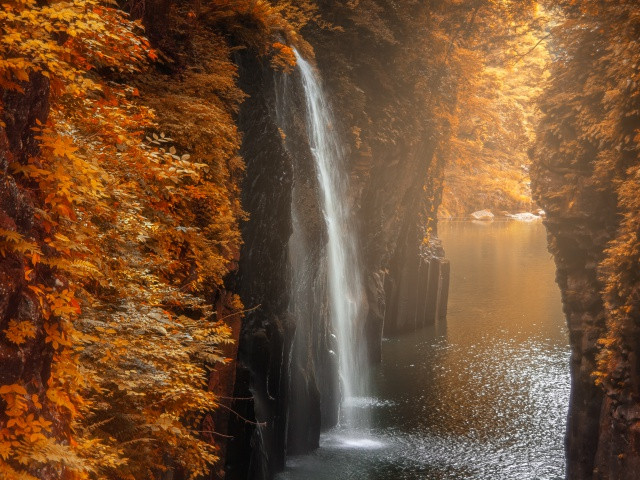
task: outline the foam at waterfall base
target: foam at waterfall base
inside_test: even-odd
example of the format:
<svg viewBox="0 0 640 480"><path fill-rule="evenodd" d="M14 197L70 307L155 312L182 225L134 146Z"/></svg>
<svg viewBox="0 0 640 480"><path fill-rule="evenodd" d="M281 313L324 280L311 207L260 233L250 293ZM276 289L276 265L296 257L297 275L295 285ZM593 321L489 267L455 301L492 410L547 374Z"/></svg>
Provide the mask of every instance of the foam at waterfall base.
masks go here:
<svg viewBox="0 0 640 480"><path fill-rule="evenodd" d="M320 444L321 448L357 450L370 450L381 449L385 447L386 443L379 438L374 436L368 431L362 430L340 429L338 428L322 435Z"/></svg>
<svg viewBox="0 0 640 480"><path fill-rule="evenodd" d="M343 401L343 408L377 408L393 406L395 402L374 397L366 396L349 397Z"/></svg>

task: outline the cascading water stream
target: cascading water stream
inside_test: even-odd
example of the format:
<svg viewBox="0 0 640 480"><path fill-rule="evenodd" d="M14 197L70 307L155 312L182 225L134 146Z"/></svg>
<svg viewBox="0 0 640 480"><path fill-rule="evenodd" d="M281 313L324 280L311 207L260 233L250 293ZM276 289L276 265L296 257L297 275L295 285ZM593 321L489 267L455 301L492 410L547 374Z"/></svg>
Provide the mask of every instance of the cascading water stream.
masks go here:
<svg viewBox="0 0 640 480"><path fill-rule="evenodd" d="M348 174L345 170L344 160L338 137L333 129L334 122L319 79L313 67L294 49L306 99L307 130L312 154L314 158L328 240L326 248L328 296L332 326L337 338L339 365L343 397L342 424L347 427L366 427L366 415L362 409L353 408L357 399L367 394L367 377L365 343L363 332L363 300L364 294L354 222L348 199L349 191Z"/></svg>

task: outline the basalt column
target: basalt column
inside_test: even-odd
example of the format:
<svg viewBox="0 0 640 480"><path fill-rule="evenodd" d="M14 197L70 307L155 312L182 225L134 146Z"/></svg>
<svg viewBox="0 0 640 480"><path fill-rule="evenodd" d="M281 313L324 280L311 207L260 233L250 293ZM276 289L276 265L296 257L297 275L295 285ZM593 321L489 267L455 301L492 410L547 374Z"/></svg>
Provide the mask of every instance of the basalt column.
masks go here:
<svg viewBox="0 0 640 480"><path fill-rule="evenodd" d="M244 318L240 335L233 409L238 415L232 415L227 461L227 480L268 479L284 466L289 357L295 325L288 311L289 293L288 241L291 234L292 160L285 148L275 118L274 73L249 55L238 55L241 87L251 96L242 105L239 121L244 137L242 155L246 163L246 176L243 187L243 206L250 216L242 228L244 243L240 254L239 272L233 280L246 308L251 309Z"/></svg>

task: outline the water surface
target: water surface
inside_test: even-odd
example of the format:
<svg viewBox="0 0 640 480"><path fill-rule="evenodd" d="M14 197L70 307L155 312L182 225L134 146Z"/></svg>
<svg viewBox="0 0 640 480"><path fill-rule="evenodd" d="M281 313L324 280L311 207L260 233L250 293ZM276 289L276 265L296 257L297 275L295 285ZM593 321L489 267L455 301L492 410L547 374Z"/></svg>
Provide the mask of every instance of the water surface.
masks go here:
<svg viewBox="0 0 640 480"><path fill-rule="evenodd" d="M547 250L544 227L539 223L528 224L512 221L483 224L468 222L440 222L439 231L452 266L448 321L412 334L383 341L383 364L372 372L372 397L357 399L356 407L370 411L371 429L367 431L334 430L323 435L320 448L315 454L289 458L282 480L390 480L405 479L462 480L561 480L564 476L563 440L569 393L569 346L553 262Z"/></svg>

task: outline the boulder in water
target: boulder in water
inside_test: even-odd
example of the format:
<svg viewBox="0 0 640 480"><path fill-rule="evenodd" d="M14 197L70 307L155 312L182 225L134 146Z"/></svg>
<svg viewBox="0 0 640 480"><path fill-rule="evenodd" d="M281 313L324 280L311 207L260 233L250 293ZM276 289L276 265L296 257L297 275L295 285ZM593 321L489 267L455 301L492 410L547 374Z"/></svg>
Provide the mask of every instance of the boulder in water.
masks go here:
<svg viewBox="0 0 640 480"><path fill-rule="evenodd" d="M507 216L512 219L517 221L526 222L531 222L536 221L541 219L541 217L530 212L521 212L523 213L519 213L508 215Z"/></svg>
<svg viewBox="0 0 640 480"><path fill-rule="evenodd" d="M489 210L484 209L486 210L480 210L472 213L471 216L474 220L491 221L494 219L494 214Z"/></svg>

